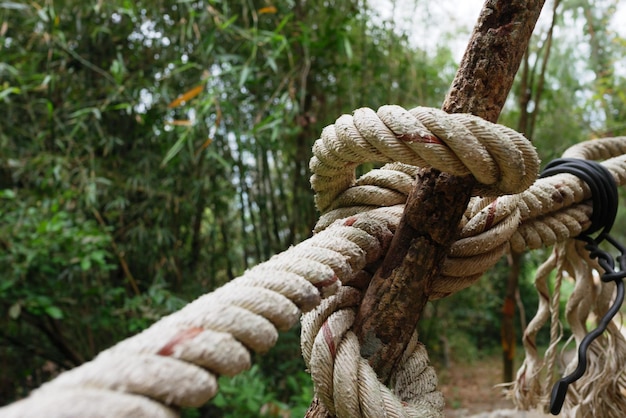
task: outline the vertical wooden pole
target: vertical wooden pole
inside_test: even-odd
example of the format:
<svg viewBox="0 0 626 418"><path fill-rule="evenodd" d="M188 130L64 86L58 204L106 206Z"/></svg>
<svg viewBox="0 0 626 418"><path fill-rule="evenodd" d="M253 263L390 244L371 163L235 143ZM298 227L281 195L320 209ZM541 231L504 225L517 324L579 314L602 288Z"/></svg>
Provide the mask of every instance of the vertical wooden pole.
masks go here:
<svg viewBox="0 0 626 418"><path fill-rule="evenodd" d="M409 195L402 219L384 261L372 279L356 318L354 329L361 343L363 356L367 358L381 380L387 382L401 357L430 294L431 283L439 277L443 261L457 236L457 226L465 209L475 182L472 176L456 177L430 169L420 171L415 187ZM544 3L543 0L512 1L507 0L488 0L483 7L458 71L442 107L444 111L451 113L471 113L493 122L497 120L529 42L531 35Z"/></svg>
<svg viewBox="0 0 626 418"><path fill-rule="evenodd" d="M452 176L433 169L425 169L419 173L415 186L408 197L404 213L385 259L371 281L357 315L353 329L359 338L362 354L370 363L382 381L387 383L403 354L430 294L431 284L439 277L443 262L458 233L457 226L469 200L475 181L471 176L462 177ZM471 113L493 122L497 121L545 0L486 0L455 78L441 109L450 113ZM307 417L328 416L316 398L307 413Z"/></svg>

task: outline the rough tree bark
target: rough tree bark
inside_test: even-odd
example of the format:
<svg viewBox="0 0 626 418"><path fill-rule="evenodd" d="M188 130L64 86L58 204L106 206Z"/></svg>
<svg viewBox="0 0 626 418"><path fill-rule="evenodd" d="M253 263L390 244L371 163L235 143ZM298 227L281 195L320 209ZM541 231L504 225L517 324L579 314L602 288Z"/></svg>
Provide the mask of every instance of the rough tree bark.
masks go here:
<svg viewBox="0 0 626 418"><path fill-rule="evenodd" d="M382 381L387 381L406 346L428 299L431 284L439 276L442 263L458 232L456 228L466 207L474 181L473 177L457 177L431 170L423 170L408 200L402 220L384 262L371 281L355 321L355 330L361 341L363 355L367 357ZM471 113L493 122L497 120L512 84L544 2L539 0L518 1L502 0L490 0L485 3L454 81L442 108L449 113Z"/></svg>
<svg viewBox="0 0 626 418"><path fill-rule="evenodd" d="M367 358L382 382L389 383L389 379L397 365L419 320L423 308L428 300L432 283L439 277L443 261L458 233L457 226L469 200L475 181L472 176L458 177L430 169L420 171L413 190L409 195L403 216L383 263L372 278L357 315L353 329L359 338L363 356ZM442 107L444 111L451 113L471 113L493 122L497 120L505 101L545 0L487 0L481 12L458 71ZM328 416L316 398L307 413L307 417Z"/></svg>

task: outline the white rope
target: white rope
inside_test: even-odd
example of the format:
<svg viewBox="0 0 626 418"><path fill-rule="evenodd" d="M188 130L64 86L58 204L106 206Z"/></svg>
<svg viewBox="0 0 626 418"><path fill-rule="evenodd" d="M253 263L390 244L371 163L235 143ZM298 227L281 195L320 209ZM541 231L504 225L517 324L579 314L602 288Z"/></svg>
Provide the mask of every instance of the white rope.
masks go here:
<svg viewBox="0 0 626 418"><path fill-rule="evenodd" d="M108 396L123 391L130 395L111 397L109 402L124 402L130 412L126 415L117 412L112 416L174 416L168 406L200 406L215 395L217 390L216 375L234 375L250 367L250 351L265 352L275 344L279 330L286 330L295 324L301 313L319 304L320 299L336 292L343 280L349 282L355 272L362 269L371 257L380 257L392 234L381 222L370 222L365 218L347 225L339 223L302 244L271 258L268 262L258 265L214 292L202 296L179 311L162 319L143 332L104 351L93 360L61 375L34 392L30 397L0 409L1 417L39 417L44 410L47 417L67 416L65 410L76 411L79 404L84 409L72 416L98 416ZM93 404L75 402L75 398L83 396L85 388L97 393L89 398L100 400ZM318 261L320 254L325 263Z"/></svg>
<svg viewBox="0 0 626 418"><path fill-rule="evenodd" d="M413 417L441 417L444 404L443 395L437 389L437 378L434 370L430 365L425 347L418 342L416 333L408 346L400 370L390 379L396 382L395 392L380 383L374 370L360 355L360 347L357 337L351 330L355 315L355 310L361 300L362 296L359 291L345 285L336 295L324 300L316 310L304 316L302 322L302 348L303 356L311 371L317 394L331 414L340 417L380 417L384 416Z"/></svg>
<svg viewBox="0 0 626 418"><path fill-rule="evenodd" d="M415 339L409 346L391 390L380 383L366 361L358 356L358 342L349 328L361 296L350 284L364 286L362 269L379 261L384 255L403 212L403 206L419 166L430 166L458 175L472 174L480 184L474 192L487 197L474 197L460 226L460 240L454 244L444 266L444 276L434 284L432 298L445 296L471 284L500 257L509 244L517 249L566 238L589 225L588 189L577 179L566 175L538 181L531 188L539 165L534 148L518 133L469 115L448 115L435 109L418 108L408 111L396 106L384 106L377 112L361 108L352 116L343 115L334 126L326 128L314 147L312 183L322 215L312 238L274 257L212 293L203 296L144 331L101 353L97 358L42 386L26 399L0 409L1 417L48 416L100 416L102 410L112 411L108 416L175 416L175 407L200 405L216 394L216 375L234 375L250 367L250 351L265 352L275 343L278 331L291 327L303 312L316 308L303 319L302 349L311 369L317 392L328 410L342 416L441 416L443 404L433 369L429 367L426 351ZM366 161L392 162L384 167L355 180L354 167ZM604 158L624 153L623 138L592 152ZM617 161L604 163L622 183L626 175L624 156ZM111 402L116 409L102 409ZM562 226L566 221L579 224Z"/></svg>

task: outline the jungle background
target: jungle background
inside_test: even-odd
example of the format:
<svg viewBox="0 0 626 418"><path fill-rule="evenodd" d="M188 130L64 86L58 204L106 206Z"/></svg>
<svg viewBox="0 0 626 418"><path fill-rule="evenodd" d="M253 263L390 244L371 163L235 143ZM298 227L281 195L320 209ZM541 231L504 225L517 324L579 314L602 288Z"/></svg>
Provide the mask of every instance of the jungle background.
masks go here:
<svg viewBox="0 0 626 418"><path fill-rule="evenodd" d="M331 1L174 0L132 1L41 0L37 1L0 1L0 315L0 406L22 397L56 374L91 359L95 354L242 273L246 269L309 237L317 216L309 184L311 147L323 127L356 108L394 103L405 107L440 106L459 63L451 42L472 29L431 14L435 2L424 0L385 3L362 0ZM549 0L499 122L525 133L537 147L543 162L552 160L571 144L596 137L626 135L626 39L616 29L617 0ZM489 359L499 362L501 311L507 288L509 261L504 257L478 284L451 297L429 304L419 330L438 369ZM303 416L313 395L300 353L298 328L282 335L275 349L257 360L251 371L231 379L220 379L221 393L206 407L184 411L184 416ZM523 313L514 320L519 343L523 324L532 317L538 304L531 277L548 249L522 254L518 287ZM415 39L411 27L436 28L437 40L426 45ZM616 237L626 239L624 215L614 229ZM410 24L393 19L400 13Z"/></svg>

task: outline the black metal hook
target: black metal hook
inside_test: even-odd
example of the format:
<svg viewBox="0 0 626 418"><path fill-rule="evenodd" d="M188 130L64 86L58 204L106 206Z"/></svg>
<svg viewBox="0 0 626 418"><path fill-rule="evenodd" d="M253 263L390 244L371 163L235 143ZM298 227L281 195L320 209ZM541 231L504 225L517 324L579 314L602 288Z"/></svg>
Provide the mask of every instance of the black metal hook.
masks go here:
<svg viewBox="0 0 626 418"><path fill-rule="evenodd" d="M578 364L574 372L560 379L553 387L551 395L550 412L554 415L558 415L562 408L569 385L582 377L587 367L587 354L590 344L605 331L612 319L619 311L624 300L625 290L623 280L626 276L626 247L609 235L617 214L618 200L617 186L611 173L602 165L593 161L567 158L554 160L546 166L540 177L544 177L563 172L575 175L587 183L592 193L593 210L591 218L591 226L583 233L577 237L587 243L585 247L590 253L590 258L598 258L598 263L604 271L601 277L603 282L616 282L617 294L614 303L600 321L597 327L586 335L581 342L578 349ZM599 248L599 245L604 239L617 249L620 254L617 258L618 269L616 270L615 261L611 254ZM597 231L601 231L595 239L590 236Z"/></svg>
<svg viewBox="0 0 626 418"><path fill-rule="evenodd" d="M613 259L609 253L598 248L596 241L591 238L585 239L588 243L585 248L589 250L592 257L597 258L599 263L605 271L601 278L605 282L615 281L617 292L616 297L613 304L599 322L598 326L587 334L581 342L578 348L578 364L575 370L570 374L560 379L553 387L551 395L550 412L554 415L558 415L562 408L569 385L582 377L587 367L587 352L592 342L604 332L611 321L619 311L624 300L624 284L622 279L626 277L626 253L621 245L614 245L621 250L618 260L620 265L620 271L606 269L614 265ZM603 237L613 244L616 241L608 234Z"/></svg>

